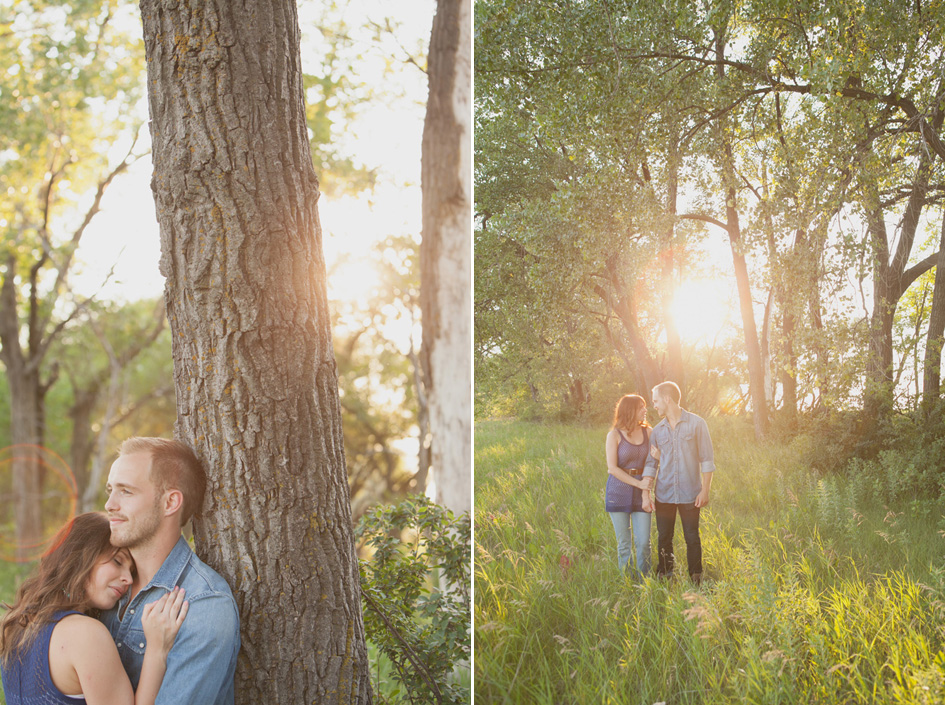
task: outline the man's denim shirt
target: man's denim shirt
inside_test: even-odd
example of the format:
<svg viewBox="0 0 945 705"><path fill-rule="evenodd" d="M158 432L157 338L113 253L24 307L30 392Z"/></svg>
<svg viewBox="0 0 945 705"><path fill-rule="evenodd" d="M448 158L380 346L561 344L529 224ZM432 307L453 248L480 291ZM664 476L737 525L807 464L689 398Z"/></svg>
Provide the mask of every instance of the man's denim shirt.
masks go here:
<svg viewBox="0 0 945 705"><path fill-rule="evenodd" d="M157 600L177 585L184 589L189 609L167 659L166 671L155 705L234 705L234 676L240 643L238 611L229 586L224 579L199 559L182 536L153 579L128 603L128 594L111 610L100 617L115 641L124 667L135 690L138 684L146 644L141 621L143 606ZM127 603L122 620L118 615Z"/></svg>
<svg viewBox="0 0 945 705"><path fill-rule="evenodd" d="M700 417L681 408L681 415L675 429L671 428L668 420L664 418L653 430L650 443L655 444L660 450L659 471L655 487L655 499L663 503L684 504L693 503L702 489L701 473L710 473L715 471L713 448L706 422ZM657 477L657 460L649 455L642 477Z"/></svg>

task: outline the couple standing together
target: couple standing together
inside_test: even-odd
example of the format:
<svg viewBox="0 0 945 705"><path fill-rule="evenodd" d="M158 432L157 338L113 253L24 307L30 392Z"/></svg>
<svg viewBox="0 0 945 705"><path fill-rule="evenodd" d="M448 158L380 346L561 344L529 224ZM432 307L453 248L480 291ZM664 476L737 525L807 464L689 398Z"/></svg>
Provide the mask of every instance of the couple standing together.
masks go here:
<svg viewBox="0 0 945 705"><path fill-rule="evenodd" d="M706 422L700 417L680 407L681 392L674 382L663 382L652 390L653 404L663 419L651 430L646 421L647 401L638 395L624 395L617 404L612 428L606 439L607 478L605 508L612 520L617 541L618 563L621 571L627 571L635 548L636 570L645 577L650 569L650 537L651 514L655 513L658 533L658 577L669 577L674 571L673 542L677 513L681 522L687 550L688 573L693 582L701 584L703 572L699 519L700 509L708 504L710 488L715 467L712 445Z"/></svg>
<svg viewBox="0 0 945 705"><path fill-rule="evenodd" d="M227 582L194 555L181 533L184 525L203 503L206 486L206 473L192 450L180 442L158 438L130 438L123 443L108 476L106 512L81 514L61 529L33 575L18 590L16 600L0 624L0 664L7 705L59 704L122 705L231 705L234 701L234 675L240 643L238 610Z"/></svg>

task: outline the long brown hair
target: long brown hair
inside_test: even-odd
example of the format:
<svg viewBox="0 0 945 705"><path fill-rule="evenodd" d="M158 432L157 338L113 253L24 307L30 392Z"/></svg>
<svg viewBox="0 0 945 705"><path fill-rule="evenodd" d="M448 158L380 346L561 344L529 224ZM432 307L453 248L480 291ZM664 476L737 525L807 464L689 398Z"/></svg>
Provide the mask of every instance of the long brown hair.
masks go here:
<svg viewBox="0 0 945 705"><path fill-rule="evenodd" d="M91 573L104 557L114 555L119 549L110 545L110 528L107 516L103 513L91 512L77 516L60 529L46 553L42 556L38 568L19 588L12 606L0 622L0 659L5 663L16 654L30 645L41 627L51 621L55 612L62 610L88 611L90 607L86 590Z"/></svg>
<svg viewBox="0 0 945 705"><path fill-rule="evenodd" d="M648 429L649 425L645 420L639 424L637 423L636 418L640 408L645 408L647 404L646 400L638 395L629 394L623 396L618 402L615 408L613 423L613 428L620 430L632 431L637 424Z"/></svg>

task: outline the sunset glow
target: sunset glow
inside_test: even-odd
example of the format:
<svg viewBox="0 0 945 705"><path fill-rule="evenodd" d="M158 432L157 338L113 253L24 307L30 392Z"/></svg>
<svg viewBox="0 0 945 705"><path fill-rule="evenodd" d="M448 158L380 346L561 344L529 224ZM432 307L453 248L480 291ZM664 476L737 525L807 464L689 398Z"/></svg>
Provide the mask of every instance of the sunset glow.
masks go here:
<svg viewBox="0 0 945 705"><path fill-rule="evenodd" d="M735 293L731 284L724 280L708 280L703 279L683 282L677 289L672 307L673 316L683 344L700 345L710 345L729 327L735 324L736 316Z"/></svg>

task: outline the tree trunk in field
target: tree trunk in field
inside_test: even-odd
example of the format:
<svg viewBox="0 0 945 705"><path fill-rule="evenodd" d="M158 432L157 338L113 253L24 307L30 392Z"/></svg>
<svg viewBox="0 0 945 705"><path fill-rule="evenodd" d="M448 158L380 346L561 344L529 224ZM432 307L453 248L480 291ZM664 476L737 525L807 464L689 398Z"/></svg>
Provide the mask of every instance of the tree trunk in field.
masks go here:
<svg viewBox="0 0 945 705"><path fill-rule="evenodd" d="M645 381L645 388L640 390L640 395L649 400L651 390L666 379L658 363L653 357L639 327L636 313L630 302L624 296L611 306L611 310L617 315L630 342L630 357Z"/></svg>
<svg viewBox="0 0 945 705"><path fill-rule="evenodd" d="M719 131L722 146L722 173L726 202L726 227L731 247L748 363L749 390L752 406L752 415L756 438L762 438L767 435L769 424L768 406L765 391L765 371L754 314L749 277L736 201L736 190L735 161L732 144L722 124ZM724 57L727 39L724 30L716 30L715 45L717 61L716 74L721 81L725 75Z"/></svg>
<svg viewBox="0 0 945 705"><path fill-rule="evenodd" d="M910 257L928 187L934 156L922 152L916 175L902 220L895 250L891 252L884 214L875 191L869 197L872 202L866 210L868 227L873 251L873 308L870 325L870 344L867 366L864 417L868 423L879 424L892 413L894 388L893 371L893 324L899 300L914 280L932 265L930 261L905 270Z"/></svg>
<svg viewBox="0 0 945 705"><path fill-rule="evenodd" d="M727 230L729 235L743 327L743 332L748 360L749 390L752 406L752 415L756 437L760 439L767 435L769 426L768 407L765 393L764 376L764 368L755 319L746 259L743 250L743 243L737 210L735 206L736 191L731 187L727 193Z"/></svg>
<svg viewBox="0 0 945 705"><path fill-rule="evenodd" d="M369 703L371 696L341 426L341 418L316 201L319 194L310 154L304 110L297 11L293 0L222 2L142 0L154 163L153 188L160 228L167 314L172 330L178 414L177 436L194 447L209 471L208 497L193 530L198 553L230 582L240 610L242 647L236 678L237 703Z"/></svg>
<svg viewBox="0 0 945 705"><path fill-rule="evenodd" d="M923 385L923 406L927 411L933 409L940 396L943 338L945 334L945 218L943 218L933 291L933 301L931 309L924 364Z"/></svg>
<svg viewBox="0 0 945 705"><path fill-rule="evenodd" d="M679 160L678 149L674 146L669 156L667 192L666 197L666 213L670 222L663 235L662 250L660 255L661 275L661 294L663 319L667 335L668 368L667 373L669 379L677 383L684 393L686 389L684 375L681 339L672 310L674 283L673 279L675 222L677 213ZM649 394L645 393L645 398L649 398Z"/></svg>
<svg viewBox="0 0 945 705"><path fill-rule="evenodd" d="M421 304L423 328L423 361L426 374L432 436L432 464L437 490L436 501L458 513L471 510L471 324L471 106L471 0L438 0L431 37L428 61L429 91L422 146L422 176L423 208L421 254Z"/></svg>

